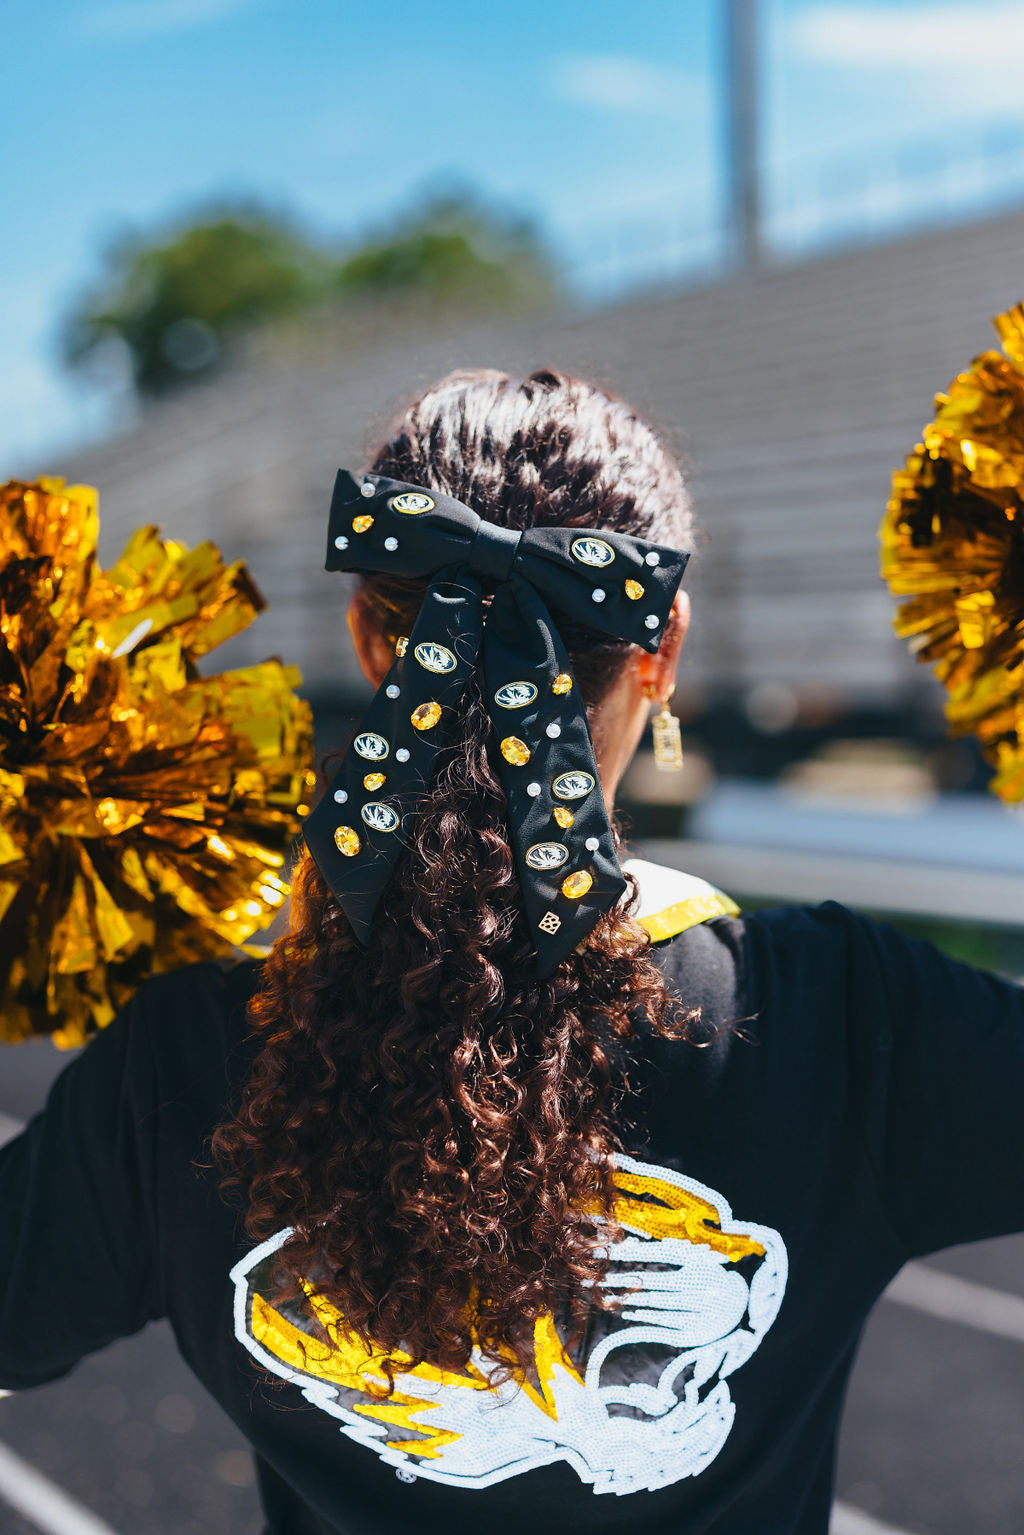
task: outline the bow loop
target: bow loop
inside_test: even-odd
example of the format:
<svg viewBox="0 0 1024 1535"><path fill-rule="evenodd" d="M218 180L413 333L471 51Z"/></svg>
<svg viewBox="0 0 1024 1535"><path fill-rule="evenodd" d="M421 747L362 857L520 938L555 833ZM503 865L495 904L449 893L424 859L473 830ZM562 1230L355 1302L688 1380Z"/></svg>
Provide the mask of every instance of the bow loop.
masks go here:
<svg viewBox="0 0 1024 1535"><path fill-rule="evenodd" d="M517 568L545 597L550 605L600 632L635 643L652 652L657 651L689 554L615 532L554 527L528 529L523 536Z"/></svg>
<svg viewBox="0 0 1024 1535"><path fill-rule="evenodd" d="M409 640L378 690L335 776L303 829L307 846L363 944L371 939L375 911L429 791L438 751L448 743L470 673L480 660L525 914L536 947L538 975L547 976L625 892L585 711L550 605L587 626L656 651L689 554L605 529L531 528L521 532L485 522L471 509L438 492L372 475L360 480L339 470L330 512L327 569L392 573L405 578L433 577ZM482 588L494 590L484 622Z"/></svg>

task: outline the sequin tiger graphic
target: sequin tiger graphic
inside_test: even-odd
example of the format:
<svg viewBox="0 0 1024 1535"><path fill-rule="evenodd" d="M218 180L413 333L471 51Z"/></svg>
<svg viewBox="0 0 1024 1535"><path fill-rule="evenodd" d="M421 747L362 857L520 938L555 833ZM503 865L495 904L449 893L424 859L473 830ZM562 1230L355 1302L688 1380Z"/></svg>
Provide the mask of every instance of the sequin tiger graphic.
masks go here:
<svg viewBox="0 0 1024 1535"><path fill-rule="evenodd" d="M787 1253L779 1233L767 1226L736 1222L722 1195L676 1172L619 1156L616 1174L616 1213L624 1234L613 1246L604 1288L625 1296L620 1309L598 1316L578 1366L567 1356L550 1314L535 1323L534 1366L528 1375L491 1389L481 1360L472 1359L465 1372L447 1373L423 1364L397 1377L394 1395L382 1400L380 1363L346 1327L343 1316L308 1284L305 1301L276 1309L264 1297L274 1254L289 1235L284 1230L255 1249L234 1267L236 1338L265 1368L300 1387L307 1401L338 1419L341 1432L374 1452L407 1480L419 1476L450 1486L478 1489L553 1462L564 1461L597 1493L652 1491L701 1472L716 1458L728 1438L736 1414L727 1378L754 1353L778 1313L787 1280ZM319 1322L330 1342L310 1331Z"/></svg>

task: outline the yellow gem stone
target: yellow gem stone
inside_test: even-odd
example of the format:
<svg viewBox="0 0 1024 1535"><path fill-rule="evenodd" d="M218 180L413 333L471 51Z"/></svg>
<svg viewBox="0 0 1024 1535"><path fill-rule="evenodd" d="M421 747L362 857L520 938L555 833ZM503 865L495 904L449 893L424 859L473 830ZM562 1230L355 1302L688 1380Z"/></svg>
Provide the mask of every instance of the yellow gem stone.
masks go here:
<svg viewBox="0 0 1024 1535"><path fill-rule="evenodd" d="M440 704L435 701L431 701L420 705L414 710L411 716L411 722L418 731L425 731L434 727L440 719L442 711Z"/></svg>
<svg viewBox="0 0 1024 1535"><path fill-rule="evenodd" d="M567 807L561 806L556 806L553 810L553 817L560 828L565 829L569 829L573 824L574 818L573 814Z"/></svg>
<svg viewBox="0 0 1024 1535"><path fill-rule="evenodd" d="M551 685L552 692L558 695L563 695L570 692L572 685L572 677L568 674L563 673L556 676Z"/></svg>
<svg viewBox="0 0 1024 1535"><path fill-rule="evenodd" d="M565 877L561 886L562 893L569 899L578 899L585 895L592 887L593 882L591 874L584 870L579 870Z"/></svg>
<svg viewBox="0 0 1024 1535"><path fill-rule="evenodd" d="M364 788L368 791L373 792L381 788L385 784L386 775L379 772L372 772L364 776L363 783Z"/></svg>
<svg viewBox="0 0 1024 1535"><path fill-rule="evenodd" d="M525 765L530 759L531 753L526 744L520 739L514 736L510 736L503 739L500 744L500 749L503 756L511 765L520 766Z"/></svg>
<svg viewBox="0 0 1024 1535"><path fill-rule="evenodd" d="M404 657L408 647L408 636L401 636L396 640L395 647L395 655L398 657Z"/></svg>
<svg viewBox="0 0 1024 1535"><path fill-rule="evenodd" d="M372 526L374 521L373 515L363 514L354 518L352 524L353 531L357 533L362 533L369 530Z"/></svg>
<svg viewBox="0 0 1024 1535"><path fill-rule="evenodd" d="M638 600L644 595L645 589L643 585L635 580L630 578L625 581L625 590L627 597L633 600Z"/></svg>
<svg viewBox="0 0 1024 1535"><path fill-rule="evenodd" d="M334 838L338 850L345 856L354 856L359 852L361 844L358 833L351 827L343 825L336 828Z"/></svg>

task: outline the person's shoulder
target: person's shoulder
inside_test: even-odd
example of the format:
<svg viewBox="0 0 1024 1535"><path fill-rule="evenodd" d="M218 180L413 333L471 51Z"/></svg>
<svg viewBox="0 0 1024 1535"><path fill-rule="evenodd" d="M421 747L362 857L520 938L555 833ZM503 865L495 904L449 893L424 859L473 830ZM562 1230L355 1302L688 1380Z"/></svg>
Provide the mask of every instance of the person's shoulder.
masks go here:
<svg viewBox="0 0 1024 1535"><path fill-rule="evenodd" d="M788 1035L799 1035L801 1023L817 1036L824 1022L826 1035L834 1039L841 1020L871 1013L882 1005L886 983L886 945L904 942L903 938L877 921L834 900L815 905L761 907L743 915L742 947L746 1005L762 1019L783 1024Z"/></svg>
<svg viewBox="0 0 1024 1535"><path fill-rule="evenodd" d="M136 994L133 1005L137 1013L145 1015L151 1028L184 1028L212 1022L222 1029L232 1031L243 1026L247 1005L258 984L261 960L242 957L196 961L149 977Z"/></svg>
<svg viewBox="0 0 1024 1535"><path fill-rule="evenodd" d="M788 991L811 977L822 990L839 981L867 921L835 901L802 905L782 905L746 911L727 893L703 879L683 871L634 858L622 866L637 878L641 899L636 918L651 936L652 956L664 974L714 1012L724 1009L744 1012L758 1008L779 986Z"/></svg>
<svg viewBox="0 0 1024 1535"><path fill-rule="evenodd" d="M123 1027L144 1034L159 1078L164 1082L211 1079L225 1085L245 1070L252 1056L251 1032L247 1016L248 1004L259 983L261 961L242 958L193 962L147 979L124 1012Z"/></svg>
<svg viewBox="0 0 1024 1535"><path fill-rule="evenodd" d="M837 980L852 967L861 966L886 933L900 942L899 935L869 915L853 910L834 899L815 904L781 905L755 909L744 914L748 949L759 955L763 965L782 970L819 971L832 974Z"/></svg>
<svg viewBox="0 0 1024 1535"><path fill-rule="evenodd" d="M640 859L630 859L623 864L624 871L636 878L640 899L634 918L647 932L651 941L650 955L668 982L685 997L689 1005L699 1005L707 1016L724 1016L738 1009L745 988L747 968L744 955L744 920L735 899L706 880L675 868Z"/></svg>
<svg viewBox="0 0 1024 1535"><path fill-rule="evenodd" d="M623 864L624 871L636 879L639 891L639 904L634 918L647 930L653 946L662 946L685 932L720 917L737 917L740 909L731 897L705 880L681 870L638 858L631 858Z"/></svg>

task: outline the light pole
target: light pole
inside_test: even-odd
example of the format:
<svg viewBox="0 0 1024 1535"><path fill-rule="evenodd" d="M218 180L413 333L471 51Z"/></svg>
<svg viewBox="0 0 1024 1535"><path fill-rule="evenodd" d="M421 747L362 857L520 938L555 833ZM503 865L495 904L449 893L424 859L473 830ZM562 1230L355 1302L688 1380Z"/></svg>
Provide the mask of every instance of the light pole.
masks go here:
<svg viewBox="0 0 1024 1535"><path fill-rule="evenodd" d="M762 260L759 171L758 54L757 40L758 0L724 0L726 35L725 165L728 193L728 234L731 264L740 270L755 270Z"/></svg>

